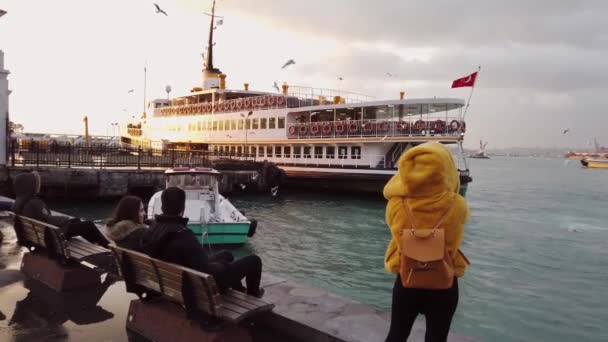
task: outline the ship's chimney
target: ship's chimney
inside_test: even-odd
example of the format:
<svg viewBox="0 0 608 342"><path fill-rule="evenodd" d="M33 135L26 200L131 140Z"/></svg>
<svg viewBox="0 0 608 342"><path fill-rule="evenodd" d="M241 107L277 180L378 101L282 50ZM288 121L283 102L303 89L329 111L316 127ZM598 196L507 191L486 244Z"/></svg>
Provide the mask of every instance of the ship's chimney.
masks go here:
<svg viewBox="0 0 608 342"><path fill-rule="evenodd" d="M223 74L223 73L219 75L220 80L220 84L219 88L221 89L225 89L226 87L226 74Z"/></svg>
<svg viewBox="0 0 608 342"><path fill-rule="evenodd" d="M244 90L247 91L249 90L249 83L244 83Z"/></svg>
<svg viewBox="0 0 608 342"><path fill-rule="evenodd" d="M288 91L289 87L285 81L282 86L283 94L286 95L288 94Z"/></svg>
<svg viewBox="0 0 608 342"><path fill-rule="evenodd" d="M406 92L402 91L400 93L400 99L403 100L405 95L405 93Z"/></svg>

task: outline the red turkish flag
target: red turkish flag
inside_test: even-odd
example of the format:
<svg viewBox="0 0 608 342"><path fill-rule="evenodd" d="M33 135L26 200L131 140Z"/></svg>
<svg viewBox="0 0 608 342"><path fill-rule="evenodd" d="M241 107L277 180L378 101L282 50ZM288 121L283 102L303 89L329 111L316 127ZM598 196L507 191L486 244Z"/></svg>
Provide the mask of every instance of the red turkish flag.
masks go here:
<svg viewBox="0 0 608 342"><path fill-rule="evenodd" d="M471 75L464 77L458 79L453 81L451 88L468 87L473 87L477 76L478 71L471 74Z"/></svg>

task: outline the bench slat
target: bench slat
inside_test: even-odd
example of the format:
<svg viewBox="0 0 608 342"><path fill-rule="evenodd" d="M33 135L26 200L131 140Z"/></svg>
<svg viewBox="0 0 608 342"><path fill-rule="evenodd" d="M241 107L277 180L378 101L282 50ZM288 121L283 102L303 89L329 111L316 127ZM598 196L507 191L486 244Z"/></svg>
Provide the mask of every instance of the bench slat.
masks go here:
<svg viewBox="0 0 608 342"><path fill-rule="evenodd" d="M162 269L159 268L159 272L161 276L166 277L174 281L177 281L181 282L181 274L179 273L173 273L166 270ZM153 266L148 263L145 263L140 260L141 261L138 261L132 260L134 266L142 268L154 274L154 270Z"/></svg>
<svg viewBox="0 0 608 342"><path fill-rule="evenodd" d="M68 240L68 245L71 246L75 246L82 250L90 253L91 254L96 254L107 253L110 251L102 247L84 240L77 238L73 238Z"/></svg>
<svg viewBox="0 0 608 342"><path fill-rule="evenodd" d="M223 303L221 304L230 303L242 307L248 310L252 310L256 309L260 306L239 298L240 297L236 297L228 295L223 295L225 296L222 296Z"/></svg>
<svg viewBox="0 0 608 342"><path fill-rule="evenodd" d="M224 297L226 296L231 297L235 297L253 304L257 306L261 306L270 304L260 299L255 297L238 291L232 290L230 290Z"/></svg>
<svg viewBox="0 0 608 342"><path fill-rule="evenodd" d="M97 254L104 254L95 252L91 253L91 252L85 249L84 249L79 245L75 245L71 243L68 243L67 248L70 252L74 252L77 253L77 254L85 257Z"/></svg>

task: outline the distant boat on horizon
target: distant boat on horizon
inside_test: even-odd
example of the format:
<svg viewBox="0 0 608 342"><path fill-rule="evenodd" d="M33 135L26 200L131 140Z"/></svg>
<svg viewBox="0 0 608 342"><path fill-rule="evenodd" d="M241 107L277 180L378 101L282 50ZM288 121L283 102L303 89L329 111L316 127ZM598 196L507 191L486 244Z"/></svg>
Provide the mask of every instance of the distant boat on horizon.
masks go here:
<svg viewBox="0 0 608 342"><path fill-rule="evenodd" d="M481 141L480 139L480 147L477 153L476 153L469 155L469 158L484 159L490 159L485 153L485 147L487 146L488 142L483 143L482 139Z"/></svg>

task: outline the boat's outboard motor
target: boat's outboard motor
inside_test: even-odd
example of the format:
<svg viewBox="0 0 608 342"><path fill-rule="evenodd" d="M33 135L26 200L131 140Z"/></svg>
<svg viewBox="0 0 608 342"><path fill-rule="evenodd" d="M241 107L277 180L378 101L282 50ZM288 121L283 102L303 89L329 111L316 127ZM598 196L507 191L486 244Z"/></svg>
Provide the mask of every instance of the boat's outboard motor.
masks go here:
<svg viewBox="0 0 608 342"><path fill-rule="evenodd" d="M258 221L254 219L251 219L251 223L249 227L248 236L248 237L252 237L255 235L257 227Z"/></svg>

